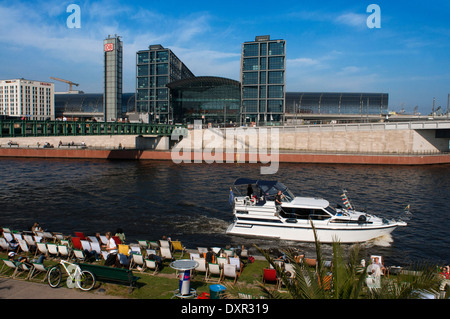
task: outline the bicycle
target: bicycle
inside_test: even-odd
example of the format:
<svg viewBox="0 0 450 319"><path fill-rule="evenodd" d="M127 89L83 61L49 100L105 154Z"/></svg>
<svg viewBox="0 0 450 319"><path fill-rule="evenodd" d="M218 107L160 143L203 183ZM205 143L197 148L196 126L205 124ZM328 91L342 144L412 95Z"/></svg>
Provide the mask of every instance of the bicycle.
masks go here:
<svg viewBox="0 0 450 319"><path fill-rule="evenodd" d="M52 288L56 288L60 285L62 278L63 273L61 268L63 268L68 277L66 280L66 284L68 288L74 288L76 287L84 291L89 291L94 287L96 282L95 277L90 271L84 270L78 265L61 259L59 264L51 268L48 273L48 283Z"/></svg>

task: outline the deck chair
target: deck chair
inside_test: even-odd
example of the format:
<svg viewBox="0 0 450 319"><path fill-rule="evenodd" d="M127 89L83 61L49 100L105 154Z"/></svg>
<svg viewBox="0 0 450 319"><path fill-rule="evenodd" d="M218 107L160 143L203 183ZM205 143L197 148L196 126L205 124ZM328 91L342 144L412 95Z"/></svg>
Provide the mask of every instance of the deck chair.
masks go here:
<svg viewBox="0 0 450 319"><path fill-rule="evenodd" d="M7 253L8 252L10 247L8 243L5 238L0 238L0 246L4 251L5 249Z"/></svg>
<svg viewBox="0 0 450 319"><path fill-rule="evenodd" d="M70 247L70 241L67 239L62 239L64 240L60 240L60 244L63 245L68 246L66 247Z"/></svg>
<svg viewBox="0 0 450 319"><path fill-rule="evenodd" d="M169 248L169 249L171 248L170 243L168 240L159 240L159 245L160 247Z"/></svg>
<svg viewBox="0 0 450 319"><path fill-rule="evenodd" d="M10 277L10 278L14 278L15 275L18 270L17 265L16 263L12 261L7 259L3 259L3 263L4 263L1 270L3 275L3 270L4 266L6 266L13 270L13 272Z"/></svg>
<svg viewBox="0 0 450 319"><path fill-rule="evenodd" d="M88 236L87 239L92 243L99 243L98 238L95 236Z"/></svg>
<svg viewBox="0 0 450 319"><path fill-rule="evenodd" d="M33 263L33 267L27 279L30 280L34 278L41 273L45 273L45 275L42 281L45 281L47 278L49 268L45 267L45 264Z"/></svg>
<svg viewBox="0 0 450 319"><path fill-rule="evenodd" d="M262 280L264 284L267 283L275 283L277 289L279 288L280 282L275 269L271 268L265 268L264 267L263 272Z"/></svg>
<svg viewBox="0 0 450 319"><path fill-rule="evenodd" d="M59 252L58 249L57 244L52 243L48 243L47 246L48 254L54 257L58 257L59 256Z"/></svg>
<svg viewBox="0 0 450 319"><path fill-rule="evenodd" d="M32 235L23 235L24 239L30 248L33 247L35 248L36 246L36 242Z"/></svg>
<svg viewBox="0 0 450 319"><path fill-rule="evenodd" d="M179 258L181 259L186 251L186 247L184 247L180 241L172 241L172 248L174 252L180 251L181 253L180 257Z"/></svg>
<svg viewBox="0 0 450 319"><path fill-rule="evenodd" d="M205 274L205 278L206 280L207 270L208 272L207 265L207 264L204 258L196 257L195 257L192 259L198 263L198 267L196 268L195 268L194 272L195 274L199 273L203 273Z"/></svg>
<svg viewBox="0 0 450 319"><path fill-rule="evenodd" d="M124 245L120 244L118 246L118 254L122 254L128 256L129 256L130 252L130 249L128 245Z"/></svg>
<svg viewBox="0 0 450 319"><path fill-rule="evenodd" d="M12 234L13 233L7 232L3 232L3 235L7 242L11 242L14 238Z"/></svg>
<svg viewBox="0 0 450 319"><path fill-rule="evenodd" d="M72 245L74 249L76 249L81 250L82 248L81 239L78 237L72 237Z"/></svg>
<svg viewBox="0 0 450 319"><path fill-rule="evenodd" d="M154 249L156 250L160 248L159 243L156 241L149 241L148 243L150 248Z"/></svg>
<svg viewBox="0 0 450 319"><path fill-rule="evenodd" d="M78 259L80 261L84 261L86 260L86 256L82 250L77 249L73 249L73 253L76 259Z"/></svg>
<svg viewBox="0 0 450 319"><path fill-rule="evenodd" d="M202 255L200 258L200 254L196 253L189 253L190 257L191 260L198 259L204 259Z"/></svg>
<svg viewBox="0 0 450 319"><path fill-rule="evenodd" d="M201 255L199 256L204 256L204 253L205 255L208 251L206 247L197 247L198 253Z"/></svg>
<svg viewBox="0 0 450 319"><path fill-rule="evenodd" d="M216 255L220 255L220 253L222 249L223 248L217 247L213 247L211 248Z"/></svg>
<svg viewBox="0 0 450 319"><path fill-rule="evenodd" d="M84 234L83 232L73 232L75 233L75 237L77 237L81 239L82 240L87 240L87 239Z"/></svg>
<svg viewBox="0 0 450 319"><path fill-rule="evenodd" d="M223 270L221 269L219 264L208 263L207 273L205 279L206 282L217 282L219 283L222 279ZM217 277L219 278L215 279L211 276L219 276Z"/></svg>
<svg viewBox="0 0 450 319"><path fill-rule="evenodd" d="M239 258L237 257L230 257L229 260L229 264L234 265L236 265L236 269L239 275L240 275L243 269L243 264Z"/></svg>
<svg viewBox="0 0 450 319"><path fill-rule="evenodd" d="M160 249L160 253L162 258L165 259L173 260L174 259L171 251L170 248L165 247L161 247Z"/></svg>
<svg viewBox="0 0 450 319"><path fill-rule="evenodd" d="M13 233L13 234L14 239L18 242L19 240L23 240L22 234L18 233Z"/></svg>
<svg viewBox="0 0 450 319"><path fill-rule="evenodd" d="M98 241L96 242L91 242L90 244L92 251L98 252L97 253L99 256L101 253L101 248L99 243Z"/></svg>
<svg viewBox="0 0 450 319"><path fill-rule="evenodd" d="M44 232L46 231L42 232L42 238L47 241L53 241L55 240L53 234L49 232Z"/></svg>
<svg viewBox="0 0 450 319"><path fill-rule="evenodd" d="M152 270L154 270L152 274L152 275L156 275L156 274L159 269L157 264L156 261L149 259L145 259L145 268Z"/></svg>
<svg viewBox="0 0 450 319"><path fill-rule="evenodd" d="M100 235L100 239L102 244L107 245L108 241L108 240L105 235Z"/></svg>
<svg viewBox="0 0 450 319"><path fill-rule="evenodd" d="M142 254L134 254L136 253L132 254L132 259L130 263L130 269L138 269L139 271L138 267L141 267L140 272L143 272L146 266L146 263Z"/></svg>
<svg viewBox="0 0 450 319"><path fill-rule="evenodd" d="M130 244L129 246L131 250L131 253L134 254L142 254L142 253L140 245L136 244Z"/></svg>
<svg viewBox="0 0 450 319"><path fill-rule="evenodd" d="M138 242L139 246L145 250L145 249L149 248L149 242L148 244L147 240L138 240Z"/></svg>
<svg viewBox="0 0 450 319"><path fill-rule="evenodd" d="M30 273L33 267L28 265L24 263L19 263L17 266L17 272L15 278L17 278L21 273L26 274L27 274L25 278L22 279L28 279Z"/></svg>
<svg viewBox="0 0 450 319"><path fill-rule="evenodd" d="M37 255L38 253L45 254L43 255L48 256L48 252L47 245L46 243L37 242L36 245L37 245L36 254Z"/></svg>
<svg viewBox="0 0 450 319"><path fill-rule="evenodd" d="M238 279L239 275L237 270L237 266L236 265L228 264L224 264L223 273L223 278L227 277L232 278L234 278L233 286L235 284Z"/></svg>
<svg viewBox="0 0 450 319"><path fill-rule="evenodd" d="M28 246L26 241L24 239L20 239L19 241L18 239L19 246L23 253L24 252L25 254L30 253L30 250Z"/></svg>
<svg viewBox="0 0 450 319"><path fill-rule="evenodd" d="M65 245L57 245L59 255L68 259L70 259L71 255L71 251L69 247Z"/></svg>
<svg viewBox="0 0 450 319"><path fill-rule="evenodd" d="M55 241L56 243L56 241L60 241L64 239L64 237L62 233L53 233L53 234Z"/></svg>
<svg viewBox="0 0 450 319"><path fill-rule="evenodd" d="M295 269L293 265L294 264L289 263L285 263L284 267L284 271L288 278L291 280L295 278Z"/></svg>
<svg viewBox="0 0 450 319"><path fill-rule="evenodd" d="M221 269L223 269L225 264L226 264L230 263L228 262L228 258L226 257L217 257L217 262L220 266Z"/></svg>
<svg viewBox="0 0 450 319"><path fill-rule="evenodd" d="M232 250L230 249L225 249L223 250L224 252L227 256L227 257L234 256L234 254Z"/></svg>
<svg viewBox="0 0 450 319"><path fill-rule="evenodd" d="M378 264L379 264L381 269L382 275L387 275L387 278L389 278L389 272L387 268L385 267L383 257L380 255L371 255L370 258L371 258L371 262L374 263L376 262L376 259L378 259Z"/></svg>
<svg viewBox="0 0 450 319"><path fill-rule="evenodd" d="M83 250L90 252L92 251L91 245L89 241L85 239L86 240L80 239L80 242Z"/></svg>
<svg viewBox="0 0 450 319"><path fill-rule="evenodd" d="M112 236L113 240L115 241L116 245L122 244L122 243L121 239L117 236Z"/></svg>

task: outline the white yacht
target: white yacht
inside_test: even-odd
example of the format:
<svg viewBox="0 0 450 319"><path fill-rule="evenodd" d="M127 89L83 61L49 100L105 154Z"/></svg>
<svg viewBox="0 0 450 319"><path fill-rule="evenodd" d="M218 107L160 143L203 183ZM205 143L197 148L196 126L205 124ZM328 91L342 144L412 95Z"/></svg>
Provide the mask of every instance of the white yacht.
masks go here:
<svg viewBox="0 0 450 319"><path fill-rule="evenodd" d="M312 225L313 223L319 242L324 243L331 243L336 240L342 243L351 243L364 242L391 233L397 226L406 226L406 222L399 220L390 220L354 210L348 200L345 193L342 195L345 207L332 208L327 200L319 198L301 197L295 197L282 183L275 181L264 181L241 178L234 181L234 191L230 188L230 202L233 206L234 220L227 230L226 234L245 236L274 238L285 240L308 242L315 242ZM280 190L281 205L276 205L275 197Z"/></svg>

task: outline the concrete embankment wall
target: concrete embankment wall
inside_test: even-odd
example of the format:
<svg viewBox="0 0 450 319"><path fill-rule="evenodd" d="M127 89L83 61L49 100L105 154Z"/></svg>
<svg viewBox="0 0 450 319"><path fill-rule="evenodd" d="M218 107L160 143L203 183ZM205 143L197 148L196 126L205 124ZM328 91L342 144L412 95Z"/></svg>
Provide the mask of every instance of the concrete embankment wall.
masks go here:
<svg viewBox="0 0 450 319"><path fill-rule="evenodd" d="M343 153L388 154L408 154L449 152L449 139L435 137L435 130L414 130L410 129L390 130L371 130L367 129L349 130L344 126L313 128L272 128L257 129L259 128L191 131L177 146L178 148L195 150L202 149L214 149L218 150L237 149L250 149L257 150L262 147L270 148L275 141L280 151L308 152Z"/></svg>

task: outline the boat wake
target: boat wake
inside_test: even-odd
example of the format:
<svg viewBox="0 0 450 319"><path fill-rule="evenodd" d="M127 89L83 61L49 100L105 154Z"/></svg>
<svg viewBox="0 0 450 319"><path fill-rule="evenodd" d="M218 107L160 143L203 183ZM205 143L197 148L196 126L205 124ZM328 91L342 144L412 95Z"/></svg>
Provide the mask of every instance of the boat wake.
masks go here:
<svg viewBox="0 0 450 319"><path fill-rule="evenodd" d="M363 244L363 245L365 248L369 248L375 246L386 247L390 247L394 240L391 234L385 234L385 235L375 238Z"/></svg>

